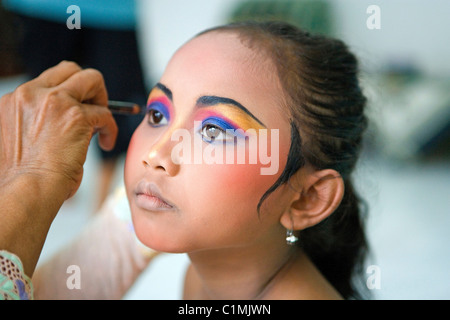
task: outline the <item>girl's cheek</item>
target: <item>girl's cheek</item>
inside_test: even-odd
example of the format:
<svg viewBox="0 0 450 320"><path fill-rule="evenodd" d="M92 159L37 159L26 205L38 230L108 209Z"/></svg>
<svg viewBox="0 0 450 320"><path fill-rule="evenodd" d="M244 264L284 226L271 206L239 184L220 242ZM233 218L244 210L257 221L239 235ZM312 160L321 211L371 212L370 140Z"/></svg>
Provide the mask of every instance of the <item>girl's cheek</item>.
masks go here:
<svg viewBox="0 0 450 320"><path fill-rule="evenodd" d="M140 154L138 151L143 149L142 140L141 125L137 128L132 136L131 140L130 140L126 156L125 163L124 173L125 185L126 187L133 179L137 175L139 170L141 170L141 166L139 166L139 160Z"/></svg>
<svg viewBox="0 0 450 320"><path fill-rule="evenodd" d="M137 137L137 130L133 135L129 143L129 144L126 157L127 159L133 157L135 149Z"/></svg>
<svg viewBox="0 0 450 320"><path fill-rule="evenodd" d="M220 168L216 169L219 173L220 177L224 184L224 185L239 189L243 189L238 191L247 192L251 191L247 189L257 186L262 183L265 184L269 181L273 180L273 177L261 175L260 172L261 166L254 164L237 164L231 165L224 165L223 172L220 172Z"/></svg>
<svg viewBox="0 0 450 320"><path fill-rule="evenodd" d="M247 150L246 159L243 163L236 162L232 164L217 165L213 170L217 171L225 185L239 189L247 194L253 190L264 193L270 186L274 184L282 172L287 160L288 148L285 146L277 144L273 149L269 143L267 149L261 150L257 149L257 152L253 152L253 159L256 159L256 163L249 161L251 157L249 153L255 150Z"/></svg>
<svg viewBox="0 0 450 320"><path fill-rule="evenodd" d="M247 199L254 198L257 203L262 196L277 180L281 174L286 163L289 145L269 144L268 148L269 152L267 155L264 149L259 153L260 149L253 150L247 149L245 153L244 161L239 161L237 157L228 162L226 157L224 156L222 163L195 165L190 165L189 170L192 181L196 181L198 191L224 200L229 199L234 203L240 199ZM241 150L236 149L233 155L237 155ZM257 159L256 163L249 160L251 159ZM262 152L265 156L262 162ZM258 152L256 158L254 152ZM222 153L227 154L226 150Z"/></svg>
<svg viewBox="0 0 450 320"><path fill-rule="evenodd" d="M214 199L215 205L225 204L226 206L245 205L249 204L250 207L254 208L265 191L276 181L278 176L260 175L261 166L254 164L210 164L208 165L194 165L190 175L195 182L195 187L196 193L199 197L198 201L205 202L205 194L210 199Z"/></svg>

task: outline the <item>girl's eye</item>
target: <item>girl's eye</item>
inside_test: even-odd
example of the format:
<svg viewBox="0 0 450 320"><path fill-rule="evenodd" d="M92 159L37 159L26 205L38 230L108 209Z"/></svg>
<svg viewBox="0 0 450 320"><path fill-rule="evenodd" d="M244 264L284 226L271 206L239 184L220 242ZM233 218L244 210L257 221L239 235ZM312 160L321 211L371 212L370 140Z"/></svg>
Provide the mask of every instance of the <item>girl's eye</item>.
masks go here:
<svg viewBox="0 0 450 320"><path fill-rule="evenodd" d="M168 123L167 119L162 112L156 109L149 109L148 112L148 123L153 126L156 127L164 125Z"/></svg>
<svg viewBox="0 0 450 320"><path fill-rule="evenodd" d="M234 141L235 136L230 133L227 132L223 129L215 125L209 124L204 124L200 132L202 136L204 141L208 142L221 141L225 142L228 141Z"/></svg>

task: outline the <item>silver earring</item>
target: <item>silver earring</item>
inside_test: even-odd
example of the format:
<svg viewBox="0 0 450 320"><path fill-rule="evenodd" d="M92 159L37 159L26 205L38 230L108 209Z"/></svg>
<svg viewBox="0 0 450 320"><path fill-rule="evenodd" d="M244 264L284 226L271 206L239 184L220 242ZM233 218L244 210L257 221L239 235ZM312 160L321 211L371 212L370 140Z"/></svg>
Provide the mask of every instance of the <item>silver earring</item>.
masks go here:
<svg viewBox="0 0 450 320"><path fill-rule="evenodd" d="M286 243L289 245L293 245L300 239L293 234L293 230L289 229L287 229L286 236Z"/></svg>

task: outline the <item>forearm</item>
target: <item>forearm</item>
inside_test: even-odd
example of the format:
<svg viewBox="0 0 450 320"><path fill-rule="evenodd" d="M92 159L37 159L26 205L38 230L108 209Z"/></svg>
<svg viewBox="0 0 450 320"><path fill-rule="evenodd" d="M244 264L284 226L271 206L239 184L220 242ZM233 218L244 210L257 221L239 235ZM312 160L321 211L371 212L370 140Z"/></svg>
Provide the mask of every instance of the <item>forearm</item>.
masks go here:
<svg viewBox="0 0 450 320"><path fill-rule="evenodd" d="M49 229L53 220L64 201L64 196L52 191L47 190L44 181L45 180L23 174L9 179L4 176L0 184L0 202L2 205L1 213L0 236L0 249L6 250L17 255L21 260L26 274L31 277L39 257Z"/></svg>
<svg viewBox="0 0 450 320"><path fill-rule="evenodd" d="M148 264L153 256L149 250L145 255L138 247L134 234L127 223L117 218L111 211L111 207L107 205L93 220L76 240L49 260L37 268L33 281L36 299L121 299Z"/></svg>

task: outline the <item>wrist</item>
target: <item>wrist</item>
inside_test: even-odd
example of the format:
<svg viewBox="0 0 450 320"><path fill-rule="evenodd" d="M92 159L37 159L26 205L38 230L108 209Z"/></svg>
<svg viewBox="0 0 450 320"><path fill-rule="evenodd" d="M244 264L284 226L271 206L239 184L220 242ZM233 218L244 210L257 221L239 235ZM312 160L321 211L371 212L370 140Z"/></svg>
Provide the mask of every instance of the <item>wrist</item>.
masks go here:
<svg viewBox="0 0 450 320"><path fill-rule="evenodd" d="M1 214L2 223L0 226L0 244L2 248L20 257L23 263L27 275L31 276L38 259L47 234L52 222L58 211L64 201L62 195L57 194L52 194L53 190L44 184L46 180L22 173L14 176L10 175L1 181L0 186L0 203L2 207Z"/></svg>
<svg viewBox="0 0 450 320"><path fill-rule="evenodd" d="M67 192L61 183L56 178L32 174L19 174L14 177L9 179L9 184L1 186L2 192L9 195L8 196L10 200L15 202L10 205L20 204L22 212L31 213L35 216L39 215L42 218L49 218L53 219L68 196Z"/></svg>

